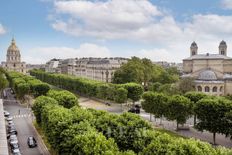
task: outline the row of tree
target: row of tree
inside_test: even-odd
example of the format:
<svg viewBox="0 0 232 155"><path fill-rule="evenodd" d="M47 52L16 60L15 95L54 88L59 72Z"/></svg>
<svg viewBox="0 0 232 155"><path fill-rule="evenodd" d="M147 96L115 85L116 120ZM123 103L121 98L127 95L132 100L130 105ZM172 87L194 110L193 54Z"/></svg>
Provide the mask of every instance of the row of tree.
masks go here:
<svg viewBox="0 0 232 155"><path fill-rule="evenodd" d="M210 146L209 144L191 139L187 139L172 137L168 135L154 130L149 123L138 116L130 113L125 113L121 115L111 114L108 112L90 109L83 109L77 106L70 106L69 108L65 108L58 102L63 102L49 96L40 96L34 101L33 109L37 122L44 132L52 148L56 150L58 154L67 155L71 155L84 154L89 155L94 154L98 155L102 154L123 155L133 155L137 154L144 155L151 155L155 154L159 155L163 154L182 155L226 155L231 151L221 147L216 149Z"/></svg>
<svg viewBox="0 0 232 155"><path fill-rule="evenodd" d="M8 82L5 76L5 70L1 68L0 69L0 95L2 91L8 84Z"/></svg>
<svg viewBox="0 0 232 155"><path fill-rule="evenodd" d="M48 84L41 81L30 76L25 75L18 72L6 72L5 74L9 82L11 88L12 87L15 91L16 93L18 98L20 99L24 99L25 95L27 95L29 94L34 96L35 97L39 96L44 95L50 90L50 86Z"/></svg>
<svg viewBox="0 0 232 155"><path fill-rule="evenodd" d="M43 71L39 70L32 70L31 69L30 74L41 80L50 84L58 87L64 89L83 95L86 95L92 97L96 97L101 99L114 101L119 103L123 103L127 101L128 98L134 102L140 100L141 96L143 93L143 87L139 84L134 83L118 84L114 84L101 82L87 79L83 78L66 75L60 74L47 73Z"/></svg>
<svg viewBox="0 0 232 155"><path fill-rule="evenodd" d="M194 116L194 123L196 128L200 131L206 130L213 133L214 143L215 145L215 139L216 133L224 134L232 137L232 121L231 117L232 109L232 101L229 100L223 97L208 96L202 93L198 92L189 92L184 95L185 96L179 95L168 96L162 93L146 92L143 96L142 106L145 111L150 113L154 115L159 118L165 117L166 119L177 122L177 130L178 128L178 124L184 124L188 118ZM198 121L196 124L196 118L197 117Z"/></svg>

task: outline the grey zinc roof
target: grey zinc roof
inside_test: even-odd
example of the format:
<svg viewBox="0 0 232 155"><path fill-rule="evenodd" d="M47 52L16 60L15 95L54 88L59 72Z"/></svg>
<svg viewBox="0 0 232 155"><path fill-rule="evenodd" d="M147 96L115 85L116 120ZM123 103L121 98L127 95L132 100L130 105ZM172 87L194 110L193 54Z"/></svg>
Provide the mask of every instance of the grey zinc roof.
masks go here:
<svg viewBox="0 0 232 155"><path fill-rule="evenodd" d="M232 59L231 57L226 56L218 54L210 54L206 53L208 54L202 54L194 55L183 60L187 60L202 59Z"/></svg>

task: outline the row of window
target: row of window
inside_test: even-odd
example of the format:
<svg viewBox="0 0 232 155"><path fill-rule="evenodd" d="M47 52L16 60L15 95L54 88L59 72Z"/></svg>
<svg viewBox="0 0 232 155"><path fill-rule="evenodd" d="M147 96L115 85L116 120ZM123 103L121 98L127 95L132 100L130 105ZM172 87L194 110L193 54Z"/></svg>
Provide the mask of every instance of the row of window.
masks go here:
<svg viewBox="0 0 232 155"><path fill-rule="evenodd" d="M204 88L204 92L210 92L210 87L209 86L205 86ZM218 92L218 88L219 87L215 86L212 88L212 92ZM202 92L203 88L201 86L197 86L197 90L201 92ZM221 86L219 90L221 93L223 90L223 86Z"/></svg>

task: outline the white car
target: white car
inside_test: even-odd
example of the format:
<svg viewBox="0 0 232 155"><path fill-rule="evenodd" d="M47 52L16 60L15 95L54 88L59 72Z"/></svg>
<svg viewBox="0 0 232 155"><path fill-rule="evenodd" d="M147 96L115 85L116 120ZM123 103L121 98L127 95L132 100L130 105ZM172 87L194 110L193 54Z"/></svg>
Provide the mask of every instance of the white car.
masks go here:
<svg viewBox="0 0 232 155"><path fill-rule="evenodd" d="M13 120L13 117L11 116L7 117L6 119L8 122Z"/></svg>

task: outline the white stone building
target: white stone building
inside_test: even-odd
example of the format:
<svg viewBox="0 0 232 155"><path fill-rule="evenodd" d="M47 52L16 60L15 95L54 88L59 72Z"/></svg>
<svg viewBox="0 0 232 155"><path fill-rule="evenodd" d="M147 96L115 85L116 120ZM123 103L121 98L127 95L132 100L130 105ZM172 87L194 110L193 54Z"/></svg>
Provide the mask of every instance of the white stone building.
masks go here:
<svg viewBox="0 0 232 155"><path fill-rule="evenodd" d="M80 77L82 77L94 80L106 82L111 82L114 73L122 64L127 62L127 59L123 58L82 58L78 59L76 58L74 59L68 59L60 60L54 59L46 63L46 67L45 71L48 72L54 72L59 73L72 75Z"/></svg>
<svg viewBox="0 0 232 155"><path fill-rule="evenodd" d="M26 72L26 64L25 62L21 62L21 57L20 50L18 48L14 39L13 38L11 44L8 48L6 58L6 62L2 62L2 65L1 66L7 70L11 71L15 71L20 72L25 74Z"/></svg>
<svg viewBox="0 0 232 155"><path fill-rule="evenodd" d="M184 73L183 77L191 77L195 79L195 87L196 91L198 91L213 95L223 95L232 94L232 58L227 56L227 45L225 41L221 41L221 42L219 46L219 53L217 54L208 54L210 53L203 54L198 54L198 47L196 43L194 41L191 45L190 50L190 57L183 60L183 69Z"/></svg>

